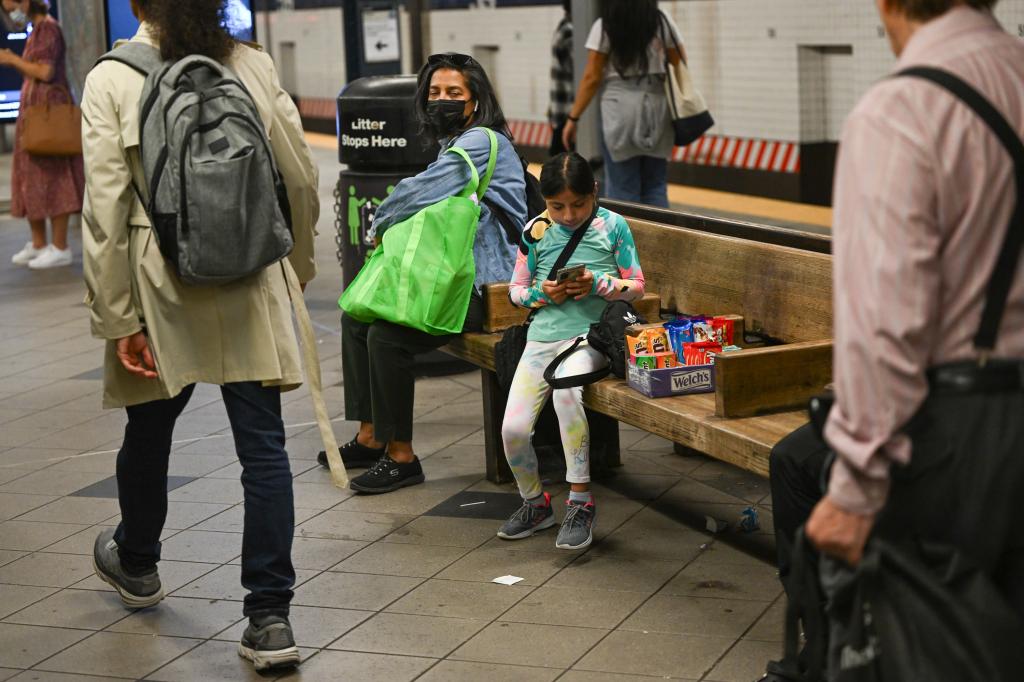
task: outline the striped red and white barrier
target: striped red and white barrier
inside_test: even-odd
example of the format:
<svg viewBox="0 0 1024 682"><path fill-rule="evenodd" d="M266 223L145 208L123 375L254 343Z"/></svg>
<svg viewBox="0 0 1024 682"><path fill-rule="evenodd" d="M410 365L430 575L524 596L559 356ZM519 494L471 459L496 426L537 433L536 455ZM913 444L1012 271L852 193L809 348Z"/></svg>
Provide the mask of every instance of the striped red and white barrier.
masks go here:
<svg viewBox="0 0 1024 682"><path fill-rule="evenodd" d="M676 147L670 159L675 162L704 166L711 166L786 173L799 173L801 165L799 143L782 141L712 135L706 135L687 147ZM548 148L551 142L552 130L546 121L533 121L513 120L508 123L513 136L520 146ZM335 118L335 101L327 99L301 99L299 103L300 114L310 118Z"/></svg>
<svg viewBox="0 0 1024 682"><path fill-rule="evenodd" d="M676 147L671 157L672 161L697 165L739 168L776 172L797 173L800 169L800 150L799 143L712 135L706 135L687 147ZM524 146L547 148L550 144L552 132L549 124L545 122L521 121L510 121L510 129L517 142Z"/></svg>
<svg viewBox="0 0 1024 682"><path fill-rule="evenodd" d="M325 99L299 98L298 107L301 116L308 118L336 119L336 102L332 99Z"/></svg>
<svg viewBox="0 0 1024 682"><path fill-rule="evenodd" d="M798 143L780 141L707 135L685 148L676 147L672 156L673 161L698 165L737 168L775 172L798 173L800 169L800 149Z"/></svg>

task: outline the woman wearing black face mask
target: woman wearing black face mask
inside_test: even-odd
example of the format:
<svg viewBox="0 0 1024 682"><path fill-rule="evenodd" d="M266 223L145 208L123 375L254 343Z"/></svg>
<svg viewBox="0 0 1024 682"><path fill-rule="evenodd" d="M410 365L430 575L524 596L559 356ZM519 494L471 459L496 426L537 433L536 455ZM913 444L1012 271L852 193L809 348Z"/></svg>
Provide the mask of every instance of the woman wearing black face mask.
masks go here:
<svg viewBox="0 0 1024 682"><path fill-rule="evenodd" d="M478 289L485 283L510 281L518 245L510 244L491 206L497 206L521 226L527 221L524 174L504 117L485 71L470 56L449 53L431 56L419 74L415 106L425 142L441 141L441 150L436 161L418 175L401 181L375 214L373 228L378 238L391 226L444 199L461 193L470 180L470 170L462 158L446 150L455 145L465 150L483 178L490 157L490 138L484 128L497 132L498 150L494 173L486 191L473 249L476 271L474 290L463 331L479 331L482 327L482 303ZM366 493L388 492L424 481L423 471L412 447L414 377L413 368L414 356L443 346L453 337L437 336L382 320L367 325L342 315L342 348L346 420L360 422L359 433L339 450L347 467L371 467L369 471L351 480L352 489ZM319 462L327 466L326 453L320 453Z"/></svg>

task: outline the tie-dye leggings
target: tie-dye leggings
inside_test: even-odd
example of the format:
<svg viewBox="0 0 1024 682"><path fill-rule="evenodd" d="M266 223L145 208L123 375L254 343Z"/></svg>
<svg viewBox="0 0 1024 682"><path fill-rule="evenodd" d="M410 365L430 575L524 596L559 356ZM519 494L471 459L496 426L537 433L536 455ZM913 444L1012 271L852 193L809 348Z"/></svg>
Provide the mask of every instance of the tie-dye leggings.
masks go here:
<svg viewBox="0 0 1024 682"><path fill-rule="evenodd" d="M531 436L540 412L549 396L553 393L552 400L558 419L561 437L566 459L566 481L572 483L585 483L590 481L589 452L590 448L589 429L582 401L582 387L552 391L543 376L545 369L555 357L573 343L576 339L548 342L528 341L511 386L502 428L502 437L506 456L523 498L528 499L541 495L542 487L538 472L538 461L531 443ZM584 342L559 368L555 376L560 377L589 373L607 365L607 359Z"/></svg>

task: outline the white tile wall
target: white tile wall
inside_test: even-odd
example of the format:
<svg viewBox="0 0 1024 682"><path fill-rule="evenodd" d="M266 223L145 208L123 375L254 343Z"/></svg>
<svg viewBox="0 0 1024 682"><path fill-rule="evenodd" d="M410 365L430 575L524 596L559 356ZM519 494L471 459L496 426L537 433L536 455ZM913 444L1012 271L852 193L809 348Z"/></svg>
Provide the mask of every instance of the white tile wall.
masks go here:
<svg viewBox="0 0 1024 682"><path fill-rule="evenodd" d="M256 21L259 40L267 51L277 59L279 52L279 44L283 42L294 42L297 68L297 95L307 98L335 98L345 82L346 76L342 13L341 8L324 8L313 10L298 10L258 13ZM269 45L267 39L266 20L270 16Z"/></svg>
<svg viewBox="0 0 1024 682"><path fill-rule="evenodd" d="M872 0L670 0L659 3L663 10L671 14L681 28L697 85L706 97L718 123L713 132L719 135L793 141L808 139L801 128L801 64L799 46L852 45L852 59L830 63L844 72L824 81L844 80L844 88L830 95L831 110L826 113L826 137L834 137L844 115L870 86L892 69L895 62ZM562 14L558 5L504 8L483 7L432 12L428 44L434 53L449 50L473 53L475 46L497 46L495 80L499 83L502 105L510 119L544 121L547 106L550 37ZM273 13L273 40L295 40L298 52L300 95L306 97L334 97L345 81L341 16L338 8ZM1007 30L1024 37L1024 0L1001 0L995 13ZM403 12L403 38L408 54L408 21ZM582 35L590 27L577 27Z"/></svg>

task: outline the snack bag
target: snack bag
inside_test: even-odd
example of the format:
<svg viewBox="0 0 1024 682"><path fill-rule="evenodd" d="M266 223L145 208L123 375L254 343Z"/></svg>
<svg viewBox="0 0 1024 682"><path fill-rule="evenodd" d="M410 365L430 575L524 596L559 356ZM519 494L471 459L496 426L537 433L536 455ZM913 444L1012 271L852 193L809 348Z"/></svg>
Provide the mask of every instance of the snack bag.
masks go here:
<svg viewBox="0 0 1024 682"><path fill-rule="evenodd" d="M627 346L630 356L635 356L645 354L650 352L649 346L647 340L642 335L639 337L627 335Z"/></svg>
<svg viewBox="0 0 1024 682"><path fill-rule="evenodd" d="M690 343L694 341L693 334L693 323L689 320L681 320L678 326L678 337L679 341L676 350L681 352L682 344L686 343Z"/></svg>
<svg viewBox="0 0 1024 682"><path fill-rule="evenodd" d="M684 354L685 364L689 366L694 365L704 365L710 363L709 353L714 353L721 352L722 345L712 342L697 342L684 345Z"/></svg>
<svg viewBox="0 0 1024 682"><path fill-rule="evenodd" d="M715 341L714 330L711 323L703 319L702 321L693 323L693 337L695 343L701 343Z"/></svg>
<svg viewBox="0 0 1024 682"><path fill-rule="evenodd" d="M733 344L734 340L734 320L728 319L721 317L717 317L712 319L711 323L713 331L713 339L718 343L724 346Z"/></svg>
<svg viewBox="0 0 1024 682"><path fill-rule="evenodd" d="M652 354L657 354L671 352L671 347L669 343L668 334L664 328L657 328L644 331L647 337L649 349Z"/></svg>

